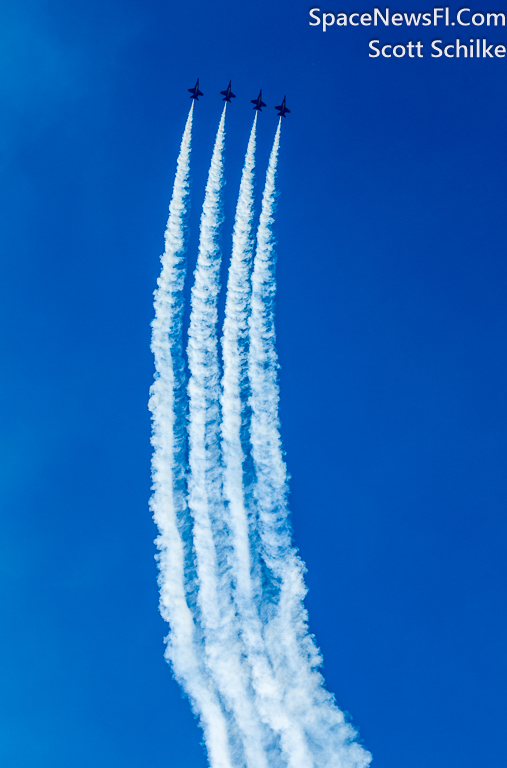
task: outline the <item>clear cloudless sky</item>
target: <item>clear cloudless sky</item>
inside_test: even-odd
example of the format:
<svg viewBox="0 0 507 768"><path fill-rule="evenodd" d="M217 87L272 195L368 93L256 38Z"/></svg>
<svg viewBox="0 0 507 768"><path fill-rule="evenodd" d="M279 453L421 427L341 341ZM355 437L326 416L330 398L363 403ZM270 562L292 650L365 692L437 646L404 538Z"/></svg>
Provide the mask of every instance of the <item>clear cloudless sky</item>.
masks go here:
<svg viewBox="0 0 507 768"><path fill-rule="evenodd" d="M291 115L283 122L279 167L277 328L280 364L282 430L289 470L295 541L308 567L310 625L324 654L326 682L357 727L378 768L474 768L502 764L505 728L506 568L506 211L507 59L431 59L430 40L478 37L507 44L507 28L345 28L310 28L308 3L285 0L185 0L4 0L0 9L1 317L1 495L0 763L7 768L205 768L200 732L163 658L165 625L158 613L153 521L150 516L150 425L147 399L154 368L149 346L153 296L181 134L190 104L187 91L199 75L204 96L195 107L190 265L195 263L200 205L222 103L218 93L230 80L237 97L227 114L224 247L227 266L235 201L253 112L250 103L261 87L268 106L259 117L258 196L277 122L273 107L286 93ZM368 58L368 40L390 43L423 40L424 58ZM375 6L344 1L324 10L369 11ZM432 10L405 1L390 11ZM501 9L477 0L474 11Z"/></svg>

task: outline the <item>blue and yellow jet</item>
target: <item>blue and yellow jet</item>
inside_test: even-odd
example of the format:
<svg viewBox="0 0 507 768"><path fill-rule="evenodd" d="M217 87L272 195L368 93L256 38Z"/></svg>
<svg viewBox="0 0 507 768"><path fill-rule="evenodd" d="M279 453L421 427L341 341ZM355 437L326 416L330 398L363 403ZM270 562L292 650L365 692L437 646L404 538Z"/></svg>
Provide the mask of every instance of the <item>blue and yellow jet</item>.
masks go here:
<svg viewBox="0 0 507 768"><path fill-rule="evenodd" d="M199 77L196 82L196 84L193 88L189 88L188 90L191 94L190 98L193 99L198 100L199 96L202 96L203 94L199 89Z"/></svg>
<svg viewBox="0 0 507 768"><path fill-rule="evenodd" d="M220 94L224 96L225 97L221 100L231 103L231 98L236 98L235 93L234 95L231 91L231 80L226 90L220 92Z"/></svg>
<svg viewBox="0 0 507 768"><path fill-rule="evenodd" d="M285 95L281 105L275 107L276 110L280 110L277 116L282 117L286 117L286 113L290 113L290 111L286 106L286 99Z"/></svg>
<svg viewBox="0 0 507 768"><path fill-rule="evenodd" d="M262 111L262 107L268 106L262 101L262 89L261 89L257 98L258 99L251 100L251 103L255 105L253 108L255 110Z"/></svg>

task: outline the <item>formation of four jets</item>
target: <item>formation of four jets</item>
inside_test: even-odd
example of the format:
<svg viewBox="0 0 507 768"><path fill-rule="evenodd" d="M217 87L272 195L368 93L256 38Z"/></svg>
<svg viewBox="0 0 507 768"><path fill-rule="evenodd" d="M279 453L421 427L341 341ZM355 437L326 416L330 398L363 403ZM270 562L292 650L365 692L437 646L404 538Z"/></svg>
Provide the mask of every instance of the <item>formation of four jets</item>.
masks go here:
<svg viewBox="0 0 507 768"><path fill-rule="evenodd" d="M199 89L199 78L198 78L194 87L187 90L191 94L190 98L197 100L204 94ZM260 90L258 97L250 101L254 105L253 110L262 111L262 107L268 106L262 101L262 90ZM231 80L226 90L219 92L224 98L221 100L231 103L231 99L237 97L232 93L231 86ZM278 117L285 117L290 111L286 106L286 97L284 97L281 105L275 107L278 112Z"/></svg>

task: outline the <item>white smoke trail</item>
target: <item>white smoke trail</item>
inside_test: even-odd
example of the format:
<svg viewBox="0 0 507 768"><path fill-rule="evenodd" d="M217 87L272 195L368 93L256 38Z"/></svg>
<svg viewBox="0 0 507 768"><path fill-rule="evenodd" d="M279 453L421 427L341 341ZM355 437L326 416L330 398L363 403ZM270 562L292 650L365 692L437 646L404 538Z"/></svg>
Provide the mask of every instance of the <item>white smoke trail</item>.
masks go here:
<svg viewBox="0 0 507 768"><path fill-rule="evenodd" d="M185 549L180 521L185 512L185 503L182 453L184 444L184 409L182 401L185 385L182 355L181 329L183 306L183 288L186 268L185 251L185 218L188 207L191 136L193 109L192 103L182 140L165 236L165 251L162 257L162 268L155 294L155 318L152 324L152 350L155 357L156 377L151 389L149 406L152 413L152 443L154 450L152 462L153 492L150 504L158 529L160 605L161 614L170 626L166 656L171 663L175 677L189 696L192 706L201 723L212 768L232 768L226 721L215 691L203 672L196 645L194 621L186 599L185 580Z"/></svg>
<svg viewBox="0 0 507 768"><path fill-rule="evenodd" d="M236 727L239 742L235 760L249 768L267 768L263 729L252 701L249 673L243 661L241 644L236 627L225 558L227 532L224 528L220 447L220 380L216 328L221 256L219 230L222 219L222 207L224 128L226 107L224 107L215 143L206 189L201 222L199 250L191 301L191 313L187 354L190 372L189 387L189 461L188 504L193 520L193 537L198 585L197 602L204 641L206 666L232 719L231 727Z"/></svg>
<svg viewBox="0 0 507 768"><path fill-rule="evenodd" d="M236 595L242 595L247 601L252 602L251 558L248 520L243 497L243 471L244 453L242 443L242 427L244 419L244 401L246 380L248 321L250 302L250 275L253 252L254 178L257 118L256 113L250 135L242 173L234 226L231 263L229 268L222 342L223 362L222 397L222 443L224 495L228 506L231 541L231 575L233 579Z"/></svg>
<svg viewBox="0 0 507 768"><path fill-rule="evenodd" d="M265 639L270 659L278 679L285 681L285 703L294 721L300 723L304 729L313 758L307 765L331 768L366 768L372 756L354 741L355 732L336 705L333 696L325 690L323 678L317 670L321 662L320 654L308 632L306 611L303 602L306 591L303 578L304 565L292 546L287 501L287 475L282 453L278 412L279 392L277 376L278 365L274 321L274 301L276 289L274 244L272 226L276 195L275 182L280 135L279 124L269 162L258 230L253 273L250 324L249 373L251 392L251 441L255 475L254 497L262 546L262 557L277 589L276 597L265 595Z"/></svg>
<svg viewBox="0 0 507 768"><path fill-rule="evenodd" d="M223 355L222 404L222 444L224 497L227 504L229 540L228 558L235 604L247 661L250 666L256 706L263 720L280 739L280 744L289 761L290 768L308 768L311 762L300 728L290 720L282 699L282 690L275 678L265 652L258 606L262 591L259 578L255 575L254 555L244 492L243 465L245 458L242 443L242 428L245 418L244 410L247 387L247 357L248 323L250 308L250 273L254 246L253 239L255 144L257 119L256 114L250 136L241 181L233 233L233 248L228 280L222 343ZM278 763L273 749L270 758Z"/></svg>

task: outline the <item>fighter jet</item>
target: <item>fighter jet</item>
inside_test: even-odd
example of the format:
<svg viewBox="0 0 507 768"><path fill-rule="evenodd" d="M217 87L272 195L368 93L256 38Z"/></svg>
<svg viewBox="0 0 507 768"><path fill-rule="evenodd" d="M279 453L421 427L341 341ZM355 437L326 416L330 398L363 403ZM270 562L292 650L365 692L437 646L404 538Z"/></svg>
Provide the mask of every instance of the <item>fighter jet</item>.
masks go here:
<svg viewBox="0 0 507 768"><path fill-rule="evenodd" d="M202 96L203 94L199 89L199 78L198 78L194 87L187 90L191 93L191 94L190 98L193 99L198 100L199 96Z"/></svg>
<svg viewBox="0 0 507 768"><path fill-rule="evenodd" d="M282 117L286 117L286 113L290 113L290 111L286 106L286 99L285 95L281 105L275 107L276 110L280 110L277 116Z"/></svg>
<svg viewBox="0 0 507 768"><path fill-rule="evenodd" d="M225 97L221 100L231 103L231 98L236 98L235 93L234 95L231 91L231 80L226 90L220 92L220 94L224 96Z"/></svg>
<svg viewBox="0 0 507 768"><path fill-rule="evenodd" d="M262 107L265 107L266 105L262 100L262 90L260 90L259 95L257 99L251 100L251 103L255 105L253 108L255 110L262 111Z"/></svg>

